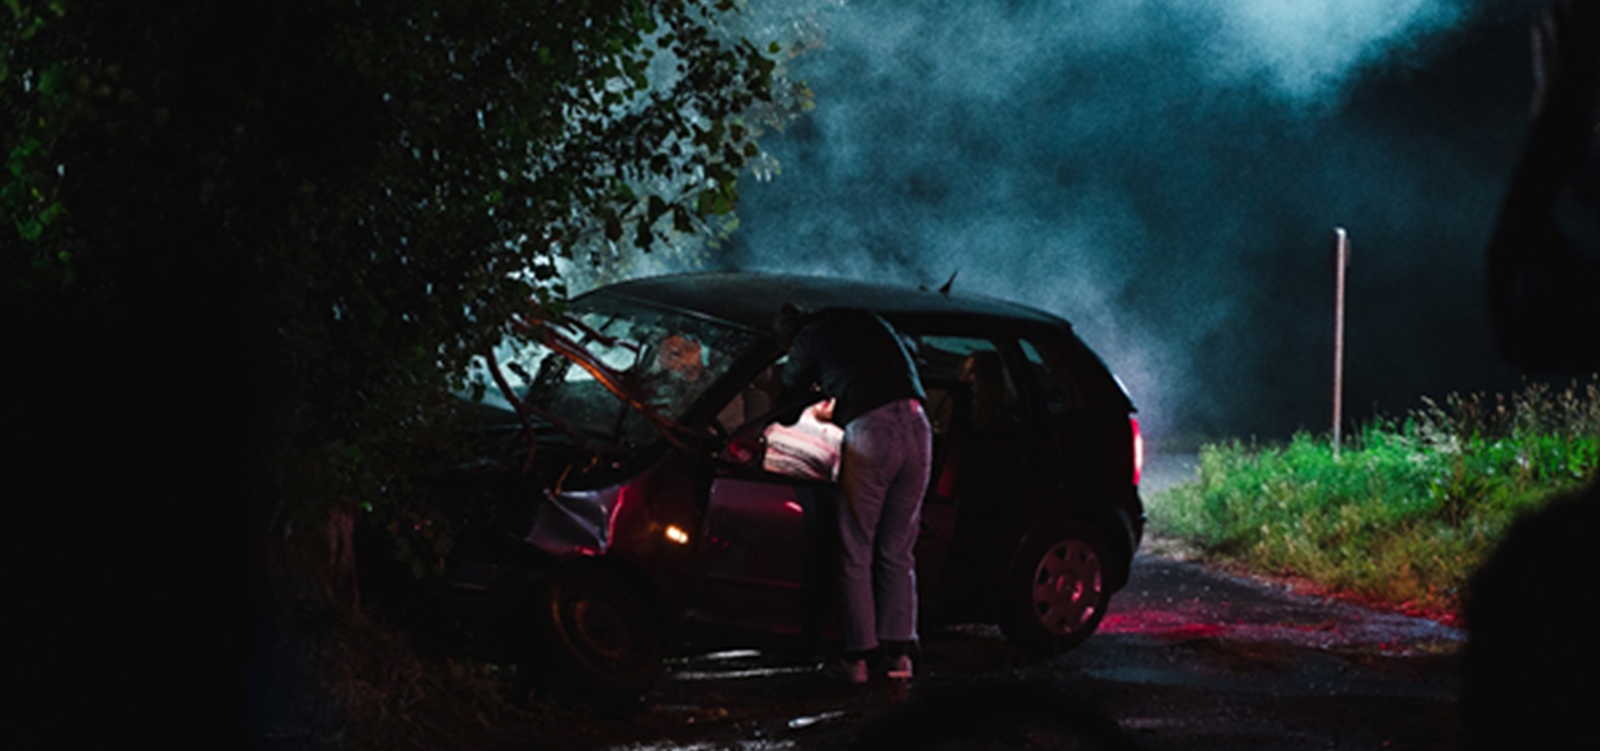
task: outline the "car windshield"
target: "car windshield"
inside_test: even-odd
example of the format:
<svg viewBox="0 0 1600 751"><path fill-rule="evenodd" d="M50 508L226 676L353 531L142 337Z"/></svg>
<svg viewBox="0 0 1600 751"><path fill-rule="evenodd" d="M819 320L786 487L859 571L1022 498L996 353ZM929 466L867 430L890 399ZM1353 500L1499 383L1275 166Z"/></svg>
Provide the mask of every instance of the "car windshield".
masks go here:
<svg viewBox="0 0 1600 751"><path fill-rule="evenodd" d="M723 376L732 362L757 342L757 336L746 330L682 314L611 299L579 300L565 319L551 323L552 333L576 348L577 357L561 352L561 343L541 344L505 339L494 353L514 394L586 437L630 446L654 441L659 435L638 408L608 389L602 375L630 399L669 419L679 420L716 380ZM482 361L469 376L476 389L481 387L485 404L511 410ZM586 359L594 371L578 361Z"/></svg>

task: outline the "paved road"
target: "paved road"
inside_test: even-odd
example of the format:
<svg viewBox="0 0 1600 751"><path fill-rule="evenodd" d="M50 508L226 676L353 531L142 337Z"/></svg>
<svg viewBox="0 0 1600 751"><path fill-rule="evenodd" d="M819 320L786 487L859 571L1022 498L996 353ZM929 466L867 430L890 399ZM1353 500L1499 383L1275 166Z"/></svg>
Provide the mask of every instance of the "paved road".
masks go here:
<svg viewBox="0 0 1600 751"><path fill-rule="evenodd" d="M631 751L675 751L886 748L1380 749L1442 749L1459 747L1455 701L1460 631L1437 623L1299 594L1284 586L1230 575L1157 551L1137 558L1130 586L1118 595L1100 632L1077 650L1044 663L1030 663L1008 646L991 627L970 626L927 634L918 677L909 685L882 683L856 689L827 683L817 673L815 660L745 651L698 657L676 663L643 712L592 736L592 747ZM1181 457L1174 461L1155 460L1147 484L1181 481L1193 467Z"/></svg>

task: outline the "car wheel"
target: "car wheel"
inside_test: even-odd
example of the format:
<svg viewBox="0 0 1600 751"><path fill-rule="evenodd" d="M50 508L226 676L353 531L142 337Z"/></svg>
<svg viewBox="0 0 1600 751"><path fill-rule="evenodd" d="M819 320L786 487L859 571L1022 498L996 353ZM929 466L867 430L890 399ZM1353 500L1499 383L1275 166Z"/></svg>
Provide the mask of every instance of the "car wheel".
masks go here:
<svg viewBox="0 0 1600 751"><path fill-rule="evenodd" d="M559 571L545 592L556 665L562 669L556 680L566 680L556 688L580 697L602 699L636 699L651 687L661 675L663 653L657 619L635 592L616 576L598 565L574 565Z"/></svg>
<svg viewBox="0 0 1600 751"><path fill-rule="evenodd" d="M1103 536L1092 526L1078 521L1047 520L1037 524L1026 538L1009 574L1006 609L1001 625L1008 638L1028 649L1047 654L1055 654L1074 647L1094 632L1103 618L1111 597L1105 576L1109 560Z"/></svg>

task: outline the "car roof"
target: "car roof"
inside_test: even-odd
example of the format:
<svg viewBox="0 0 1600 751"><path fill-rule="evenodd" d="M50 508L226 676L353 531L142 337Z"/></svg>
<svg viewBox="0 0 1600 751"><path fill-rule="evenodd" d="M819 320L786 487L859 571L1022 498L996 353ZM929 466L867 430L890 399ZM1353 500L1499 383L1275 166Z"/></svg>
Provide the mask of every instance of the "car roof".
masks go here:
<svg viewBox="0 0 1600 751"><path fill-rule="evenodd" d="M756 272L712 272L676 274L636 279L601 287L578 298L622 298L696 314L760 331L769 331L774 315L785 301L810 311L838 308L867 309L895 322L917 319L953 317L1019 321L1066 327L1067 323L1059 317L1030 307L978 295L946 294L920 289L844 278Z"/></svg>

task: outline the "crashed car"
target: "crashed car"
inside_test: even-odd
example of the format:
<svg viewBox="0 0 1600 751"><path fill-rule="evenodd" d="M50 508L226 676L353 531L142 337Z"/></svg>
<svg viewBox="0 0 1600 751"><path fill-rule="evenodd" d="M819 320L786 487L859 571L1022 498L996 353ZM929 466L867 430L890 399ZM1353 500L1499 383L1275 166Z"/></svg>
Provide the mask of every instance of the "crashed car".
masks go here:
<svg viewBox="0 0 1600 751"><path fill-rule="evenodd" d="M503 343L472 376L481 444L476 461L429 484L459 530L443 573L410 607L471 651L521 661L532 671L601 692L641 692L659 677L669 643L685 632L795 637L822 646L837 638L835 479L841 430L799 404L780 403L783 357L769 332L773 314L785 300L806 309L865 308L880 314L907 337L918 362L934 432L934 459L916 551L921 628L960 623L997 623L1008 637L1034 652L1050 654L1075 646L1094 631L1127 576L1145 524L1139 492L1140 440L1133 404L1117 380L1063 319L1004 301L838 279L745 273L671 275L620 283L577 297L562 314L535 322L537 344Z"/></svg>

